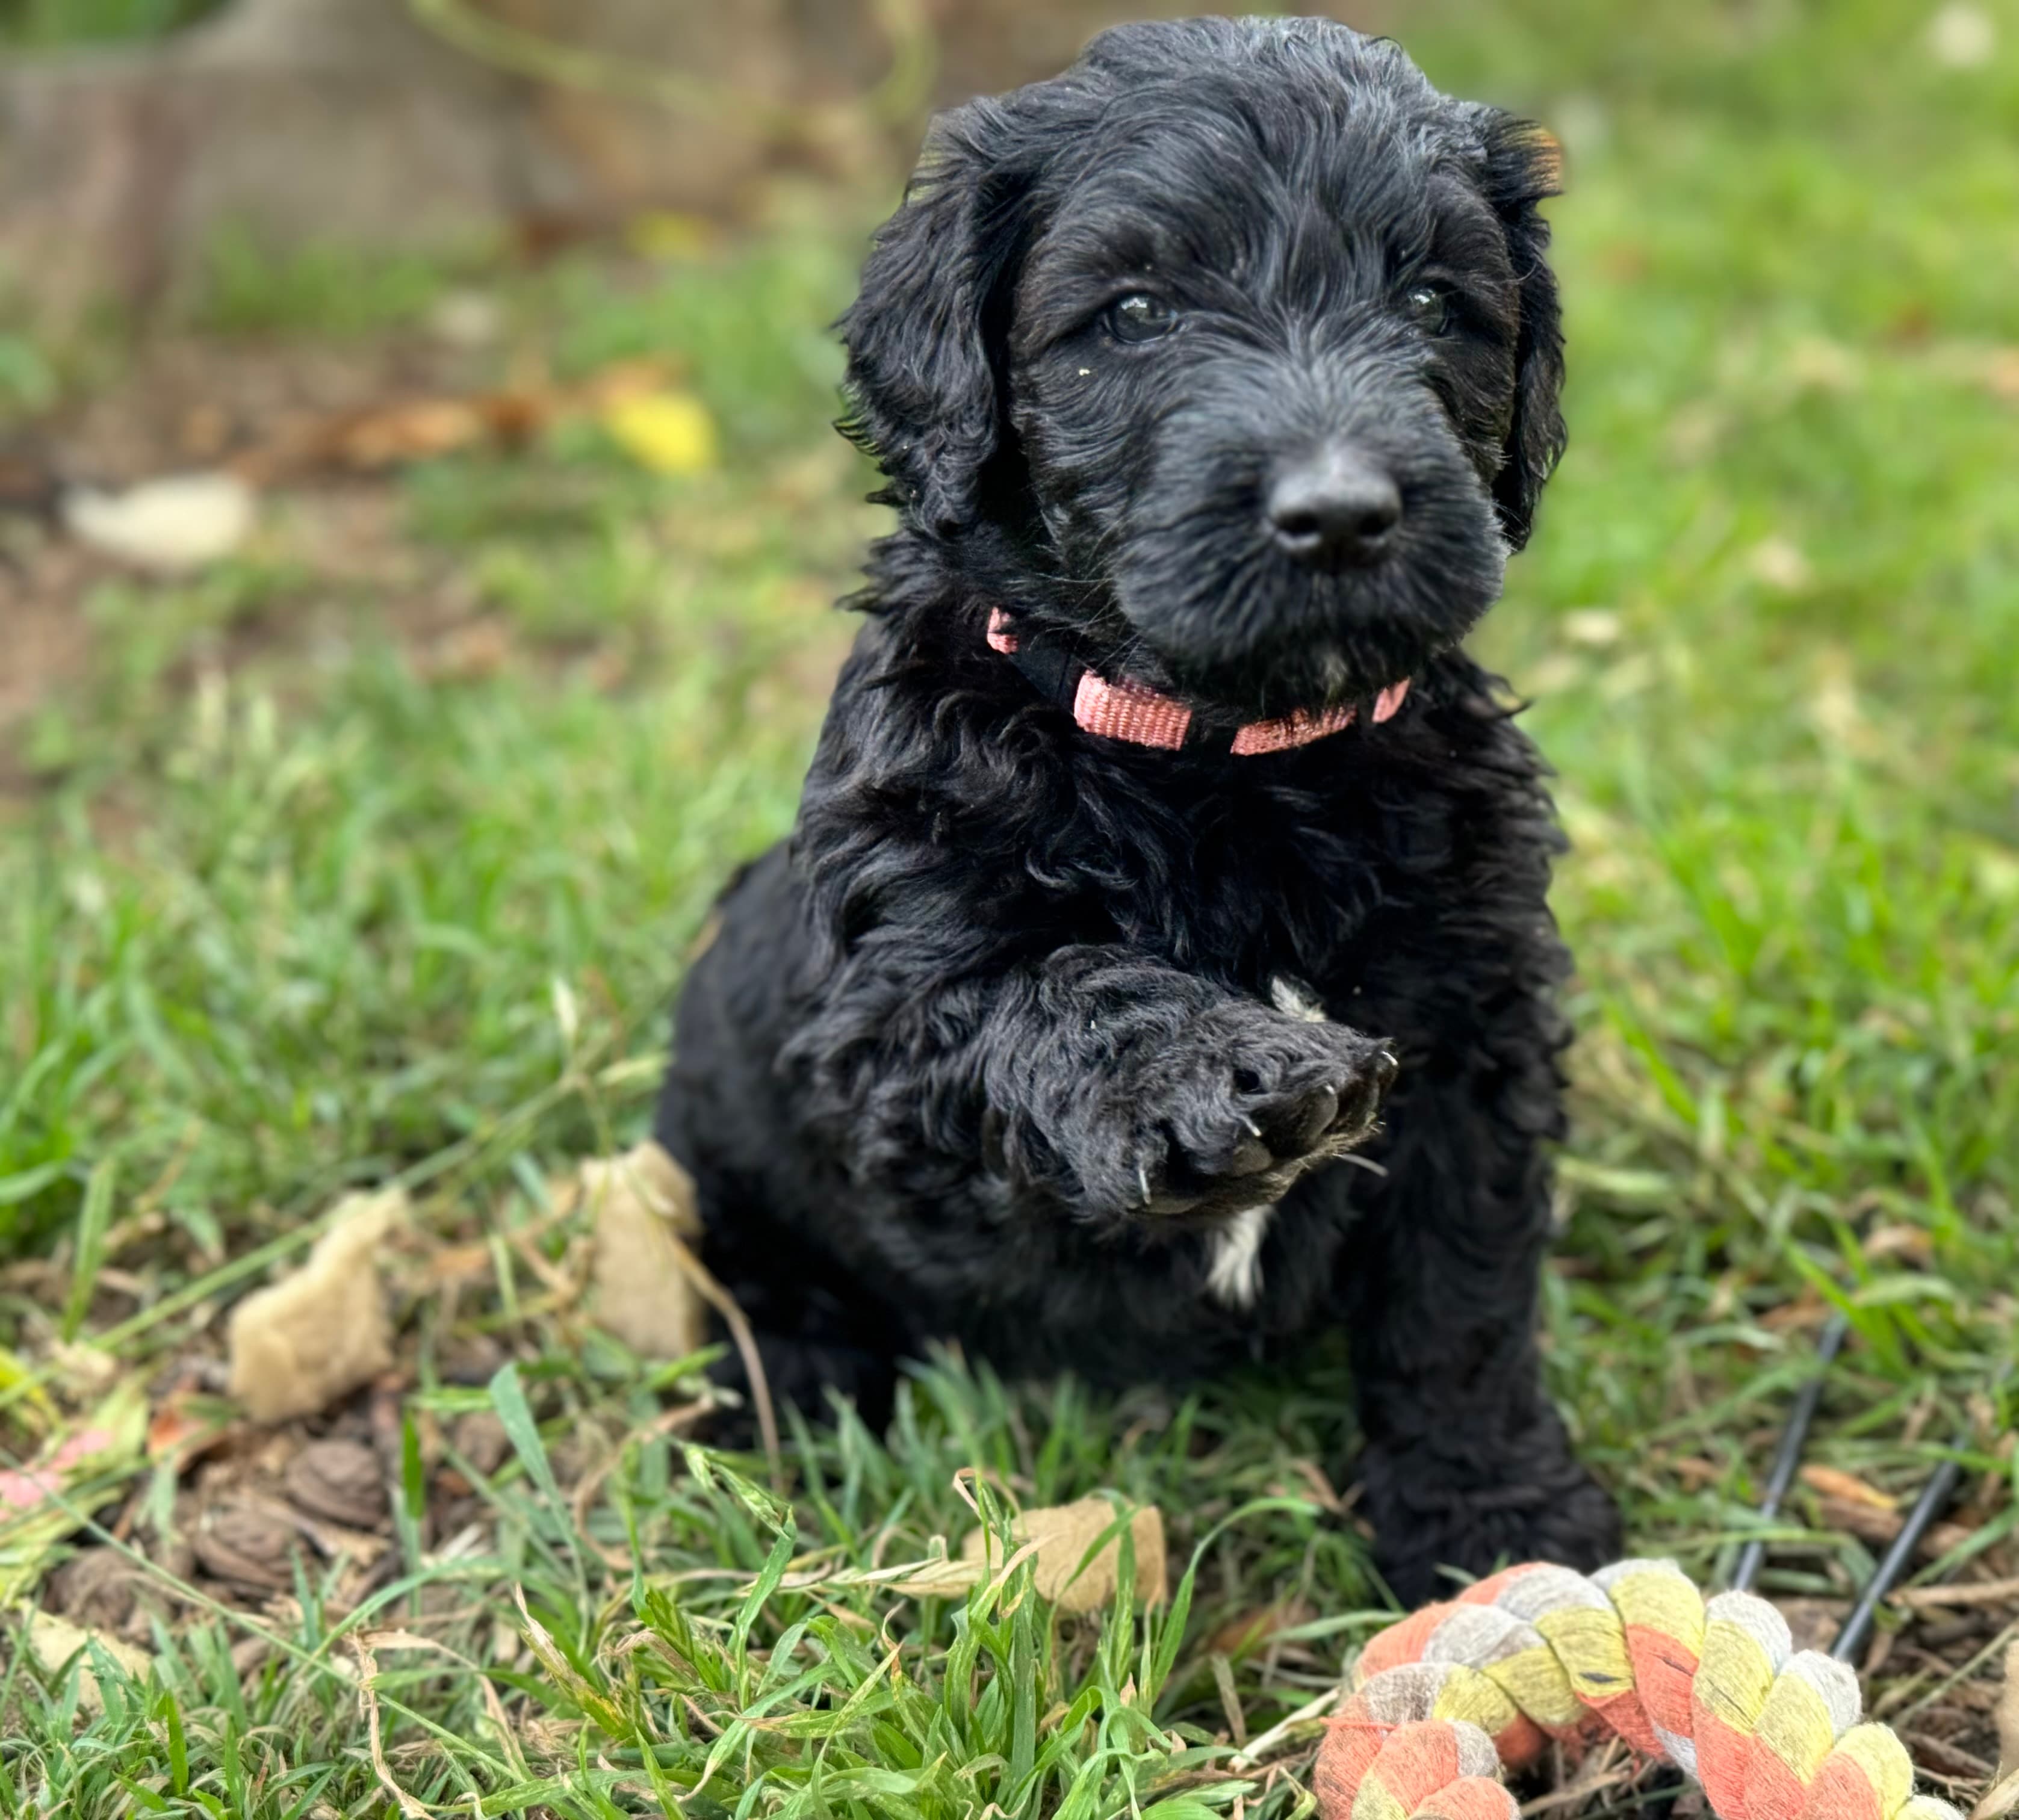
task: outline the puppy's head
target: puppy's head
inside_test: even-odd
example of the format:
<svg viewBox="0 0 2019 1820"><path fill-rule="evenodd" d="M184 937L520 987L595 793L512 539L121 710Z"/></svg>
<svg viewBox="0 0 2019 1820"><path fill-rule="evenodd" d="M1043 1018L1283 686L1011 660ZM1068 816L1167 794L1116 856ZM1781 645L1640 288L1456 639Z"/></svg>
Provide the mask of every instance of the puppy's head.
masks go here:
<svg viewBox="0 0 2019 1820"><path fill-rule="evenodd" d="M954 553L1011 546L1046 587L1010 604L1057 622L1129 675L1242 713L1274 713L1371 696L1458 640L1497 596L1506 551L1525 541L1540 489L1562 447L1560 331L1538 201L1555 191L1555 149L1544 134L1498 111L1440 96L1395 46L1325 21L1198 21L1110 31L1064 76L942 117L904 206L879 235L844 326L854 429L890 472L911 521Z"/></svg>

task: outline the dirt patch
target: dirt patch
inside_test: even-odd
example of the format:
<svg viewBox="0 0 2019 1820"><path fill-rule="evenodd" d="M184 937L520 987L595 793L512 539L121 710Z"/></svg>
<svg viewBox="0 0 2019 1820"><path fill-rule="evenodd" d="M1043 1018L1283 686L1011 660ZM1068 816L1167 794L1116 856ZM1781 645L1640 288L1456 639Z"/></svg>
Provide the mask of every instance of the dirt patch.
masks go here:
<svg viewBox="0 0 2019 1820"><path fill-rule="evenodd" d="M57 472L67 479L119 483L181 469L218 465L319 421L415 393L467 389L481 381L476 356L430 337L408 335L375 342L321 343L298 340L223 342L190 335L172 335L150 341L117 383L83 399L46 425L39 439Z"/></svg>
<svg viewBox="0 0 2019 1820"><path fill-rule="evenodd" d="M64 535L52 502L69 485L121 487L150 477L221 466L313 432L316 426L412 396L451 395L480 382L479 356L419 336L360 346L227 342L178 336L147 344L115 384L36 425L7 452L8 485L0 510L0 810L33 795L45 765L30 748L38 711L85 691L103 657L106 638L89 608L95 589L136 579L120 566ZM287 610L224 613L216 627L190 641L205 663L229 669L370 630L406 648L424 671L453 675L487 664L496 639L467 634L477 614L473 591L459 578L453 552L430 551L407 534L397 479L387 473L350 476L307 476L261 497L258 530L246 554L288 576ZM184 657L170 666L169 681L186 682L194 664Z"/></svg>

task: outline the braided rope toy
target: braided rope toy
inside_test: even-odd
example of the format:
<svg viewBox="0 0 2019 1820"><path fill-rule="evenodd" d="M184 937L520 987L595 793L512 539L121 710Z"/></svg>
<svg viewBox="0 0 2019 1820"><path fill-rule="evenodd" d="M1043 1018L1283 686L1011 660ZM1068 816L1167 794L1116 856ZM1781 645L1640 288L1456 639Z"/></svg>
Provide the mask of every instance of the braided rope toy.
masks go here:
<svg viewBox="0 0 2019 1820"><path fill-rule="evenodd" d="M1814 1651L1794 1652L1786 1621L1768 1601L1746 1592L1705 1597L1672 1561L1627 1559L1589 1577L1547 1563L1515 1566L1471 1587L1456 1600L1423 1608L1376 1635L1362 1652L1350 1699L1328 1725L1312 1782L1322 1820L1516 1820L1517 1809L1499 1772L1533 1761L1552 1739L1571 1740L1608 1728L1644 1756L1668 1759L1697 1779L1720 1820L1961 1820L1948 1803L1915 1793L1912 1762L1889 1727L1861 1720L1860 1688L1849 1667Z"/></svg>

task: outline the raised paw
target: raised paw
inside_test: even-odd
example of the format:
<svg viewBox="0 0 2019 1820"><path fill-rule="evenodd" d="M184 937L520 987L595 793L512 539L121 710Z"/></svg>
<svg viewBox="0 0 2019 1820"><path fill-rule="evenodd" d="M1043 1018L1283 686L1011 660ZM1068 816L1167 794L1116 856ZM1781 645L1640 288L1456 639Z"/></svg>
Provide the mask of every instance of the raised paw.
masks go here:
<svg viewBox="0 0 2019 1820"><path fill-rule="evenodd" d="M1173 1042L1147 1058L1131 1084L1128 1148L1139 1208L1153 1215L1211 1218L1274 1203L1303 1172L1364 1141L1372 1132L1397 1065L1382 1041L1296 1008L1286 1012L1249 1000L1211 1006L1188 1022Z"/></svg>

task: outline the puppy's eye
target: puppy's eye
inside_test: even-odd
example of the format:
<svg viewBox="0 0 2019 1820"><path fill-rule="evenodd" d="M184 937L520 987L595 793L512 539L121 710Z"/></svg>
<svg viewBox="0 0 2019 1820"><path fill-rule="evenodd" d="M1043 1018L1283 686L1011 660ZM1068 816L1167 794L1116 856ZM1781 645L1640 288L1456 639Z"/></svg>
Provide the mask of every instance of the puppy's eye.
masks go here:
<svg viewBox="0 0 2019 1820"><path fill-rule="evenodd" d="M1414 286L1406 293L1404 300L1406 313L1426 333L1434 336L1443 335L1451 326L1452 309L1450 293L1447 288L1431 283Z"/></svg>
<svg viewBox="0 0 2019 1820"><path fill-rule="evenodd" d="M1125 296L1110 306L1104 318L1108 331L1116 339L1126 342L1147 342L1165 335L1176 327L1178 319L1176 310L1162 299L1140 292Z"/></svg>

